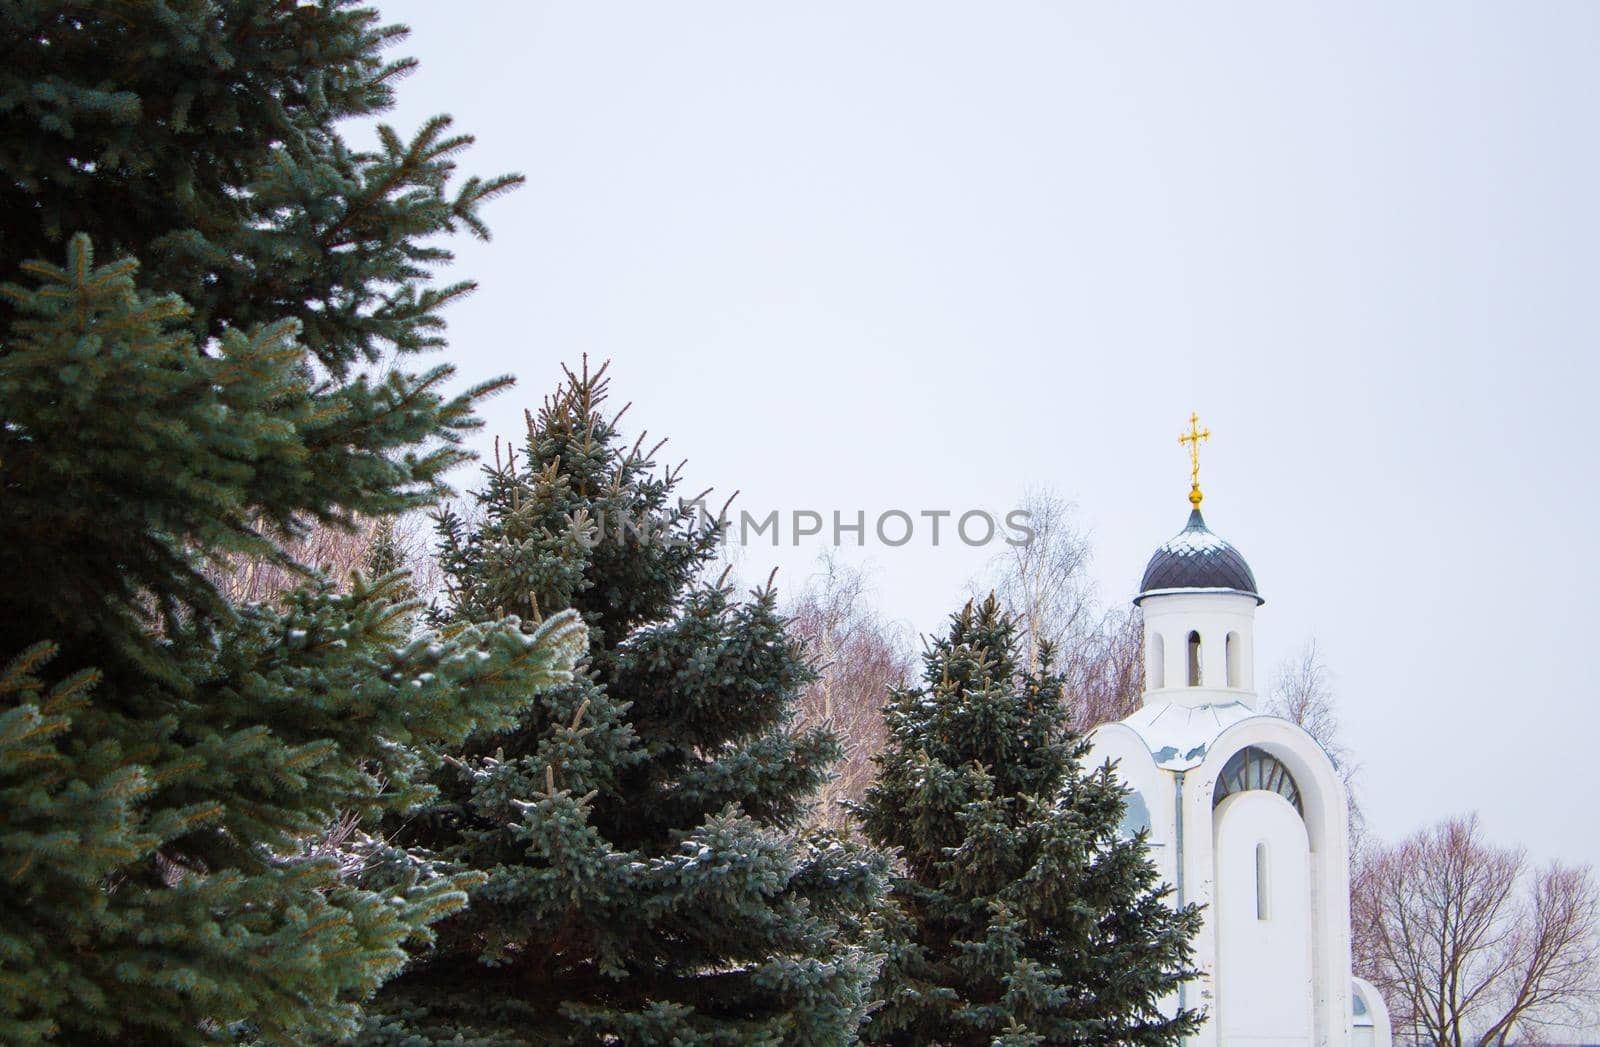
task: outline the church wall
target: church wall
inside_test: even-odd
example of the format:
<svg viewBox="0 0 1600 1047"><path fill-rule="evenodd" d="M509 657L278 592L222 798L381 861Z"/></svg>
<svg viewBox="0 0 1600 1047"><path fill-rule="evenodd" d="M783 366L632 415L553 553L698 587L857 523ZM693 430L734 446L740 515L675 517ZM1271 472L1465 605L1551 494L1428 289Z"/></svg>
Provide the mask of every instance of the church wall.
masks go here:
<svg viewBox="0 0 1600 1047"><path fill-rule="evenodd" d="M1172 775L1158 770L1142 739L1132 729L1115 722L1096 729L1091 739L1092 747L1087 766L1094 769L1109 760L1115 764L1115 775L1124 785L1135 791L1148 816L1150 853L1160 875L1167 884L1175 885L1177 880L1176 851L1174 844L1174 823L1177 804Z"/></svg>
<svg viewBox="0 0 1600 1047"><path fill-rule="evenodd" d="M1214 1017L1224 1044L1308 1047L1313 1043L1313 1017L1311 855L1305 826L1294 806L1277 794L1259 790L1230 795L1216 809L1214 836L1216 879L1214 920L1217 940L1217 979Z"/></svg>

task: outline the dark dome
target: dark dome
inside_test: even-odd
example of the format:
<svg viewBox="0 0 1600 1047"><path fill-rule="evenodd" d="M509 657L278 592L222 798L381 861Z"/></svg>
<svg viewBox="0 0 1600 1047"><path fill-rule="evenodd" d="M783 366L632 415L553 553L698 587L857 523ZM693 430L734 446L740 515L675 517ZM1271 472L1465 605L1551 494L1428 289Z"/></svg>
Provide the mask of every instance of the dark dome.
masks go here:
<svg viewBox="0 0 1600 1047"><path fill-rule="evenodd" d="M1260 603L1264 602L1257 592L1253 573L1242 555L1232 545L1208 530L1197 507L1191 513L1184 530L1158 548L1147 564L1135 603L1150 595L1177 590L1193 590L1230 591L1252 596Z"/></svg>

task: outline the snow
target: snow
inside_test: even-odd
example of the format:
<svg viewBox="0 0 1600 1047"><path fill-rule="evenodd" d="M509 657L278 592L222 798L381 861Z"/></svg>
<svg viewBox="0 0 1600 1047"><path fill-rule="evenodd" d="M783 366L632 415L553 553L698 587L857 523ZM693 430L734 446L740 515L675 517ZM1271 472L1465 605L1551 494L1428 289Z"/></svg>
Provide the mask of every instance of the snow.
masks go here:
<svg viewBox="0 0 1600 1047"><path fill-rule="evenodd" d="M1193 556L1228 548L1228 543L1210 531L1185 531L1171 539L1163 545L1162 550L1176 556Z"/></svg>
<svg viewBox="0 0 1600 1047"><path fill-rule="evenodd" d="M1165 770L1185 770L1200 764L1210 746L1226 729L1245 719L1259 714L1240 701L1189 707L1170 703L1150 703L1122 722L1139 734L1159 767Z"/></svg>

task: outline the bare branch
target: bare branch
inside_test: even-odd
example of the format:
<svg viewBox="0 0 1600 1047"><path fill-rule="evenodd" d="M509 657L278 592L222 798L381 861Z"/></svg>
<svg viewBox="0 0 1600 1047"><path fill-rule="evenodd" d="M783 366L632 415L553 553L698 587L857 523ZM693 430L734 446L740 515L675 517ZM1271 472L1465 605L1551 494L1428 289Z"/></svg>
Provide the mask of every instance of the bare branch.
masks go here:
<svg viewBox="0 0 1600 1047"><path fill-rule="evenodd" d="M1370 847L1358 862L1351 888L1357 972L1373 981L1388 998L1397 1034L1418 1042L1466 1047L1528 1040L1547 1027L1575 1028L1592 1021L1600 995L1600 893L1589 870L1552 866L1530 877L1522 850L1498 847L1483 841L1476 815L1443 822L1393 847Z"/></svg>
<svg viewBox="0 0 1600 1047"><path fill-rule="evenodd" d="M1359 802L1356 778L1359 766L1351 750L1342 742L1333 686L1333 675L1323 659L1316 640L1312 639L1294 656L1283 661L1275 672L1266 697L1265 711L1289 720L1302 728L1319 743L1335 765L1346 787L1350 829L1352 858L1360 853L1366 838L1366 821Z"/></svg>
<svg viewBox="0 0 1600 1047"><path fill-rule="evenodd" d="M1048 491L1032 491L1025 495L1019 507L1027 512L1034 539L1025 546L1010 546L995 557L984 590L991 588L1017 623L1029 672L1037 671L1046 645L1053 650L1055 670L1063 674L1074 724L1083 731L1125 717L1136 709L1144 688L1143 625L1138 609L1104 609L1088 573L1093 557L1092 538L1079 522L1075 505Z"/></svg>
<svg viewBox="0 0 1600 1047"><path fill-rule="evenodd" d="M805 642L819 676L801 695L799 723L831 725L846 749L845 757L834 769L834 777L820 790L817 817L821 823L838 828L847 824L841 801L860 799L873 771L871 756L880 750L887 739L881 712L889 688L907 683L915 664L907 633L882 620L868 605L870 590L864 571L841 563L829 552L822 557L819 571L803 591L785 610L791 632Z"/></svg>

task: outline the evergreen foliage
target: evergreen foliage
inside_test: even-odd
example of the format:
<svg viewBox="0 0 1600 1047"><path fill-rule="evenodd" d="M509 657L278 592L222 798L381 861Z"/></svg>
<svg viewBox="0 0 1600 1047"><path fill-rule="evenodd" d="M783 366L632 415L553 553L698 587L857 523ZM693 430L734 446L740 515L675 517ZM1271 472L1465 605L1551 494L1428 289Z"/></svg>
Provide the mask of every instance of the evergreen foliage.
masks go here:
<svg viewBox="0 0 1600 1047"><path fill-rule="evenodd" d="M399 815L430 797L424 772L479 724L504 724L540 687L566 681L583 637L577 618L468 622L412 638L400 624L412 607L396 600L402 575L355 579L344 593L315 578L271 606L230 606L207 576L244 554L295 567L282 545L312 521L337 526L431 501L472 426L472 401L503 382L445 396L446 367L408 370L411 351L439 344L439 307L465 287L433 288L427 273L449 255L427 240L461 226L482 232L471 208L512 179L450 187L455 140L435 120L409 145L387 132L376 153L347 150L335 123L381 109L400 70L379 53L398 34L347 3L197 2L106 5L18 0L0 4L0 643L0 1039L8 1043L176 1044L254 1039L291 1044L353 1028L357 1006L478 880L426 852L331 827ZM396 364L380 381L357 372L386 351Z"/></svg>
<svg viewBox="0 0 1600 1047"><path fill-rule="evenodd" d="M404 551L400 546L393 517L386 517L379 520L374 526L364 558L364 564L369 573L380 576L392 572L406 570L406 560Z"/></svg>
<svg viewBox="0 0 1600 1047"><path fill-rule="evenodd" d="M1125 793L1106 766L1089 772L1081 766L1088 744L1066 722L1060 678L1052 673L1048 649L1037 673L1022 670L1013 626L993 598L954 614L948 633L929 646L921 687L893 690L885 712L890 738L859 812L869 840L899 850L904 874L893 881L891 897L896 904L889 955L876 995L885 1002L863 1031L868 1042L891 1044L1033 1044L1176 1045L1200 1025L1197 1011L1164 1018L1157 1007L1189 975L1190 940L1201 922L1197 908L1170 909L1142 837L1121 833Z"/></svg>
<svg viewBox="0 0 1600 1047"><path fill-rule="evenodd" d="M417 586L409 573L407 550L402 547L395 519L391 517L383 517L373 525L367 548L362 558L362 566L368 575L375 578L385 578L394 572L400 575L395 584L397 598L406 602L418 600ZM408 613L406 619L409 626L414 616Z"/></svg>
<svg viewBox="0 0 1600 1047"><path fill-rule="evenodd" d="M449 117L431 118L409 141L384 125L376 150L352 149L338 132L342 120L378 115L393 106L395 86L417 63L385 55L408 31L351 0L287 3L277 0L186 0L110 5L70 0L9 0L0 6L0 255L0 277L13 278L16 264L32 258L60 258L73 233L89 232L104 255L139 257L146 288L179 295L191 308L186 325L201 344L230 327L243 330L293 319L321 367L338 374L396 351L402 355L443 345L441 306L473 290L470 281L433 287L427 277L452 254L433 238L459 229L487 239L477 206L523 181L515 175L451 181L455 160L473 139L451 133Z"/></svg>
<svg viewBox="0 0 1600 1047"><path fill-rule="evenodd" d="M770 585L743 601L703 577L721 538L676 497L677 472L658 472L640 437L630 448L603 410L606 379L584 367L529 421L525 451L489 469L470 524L454 512L440 516L449 622L490 621L507 609L532 618L571 607L587 622L590 647L580 680L542 693L514 730L481 733L439 780L440 802L405 824L399 836L487 875L467 909L439 925L437 941L380 994L365 1042L372 1044L836 1044L850 1042L864 1014L880 956L871 949L869 925L882 895L886 859L824 832L799 830L811 795L840 750L825 729L794 730L791 720L798 689L811 677L805 657L776 612Z"/></svg>

